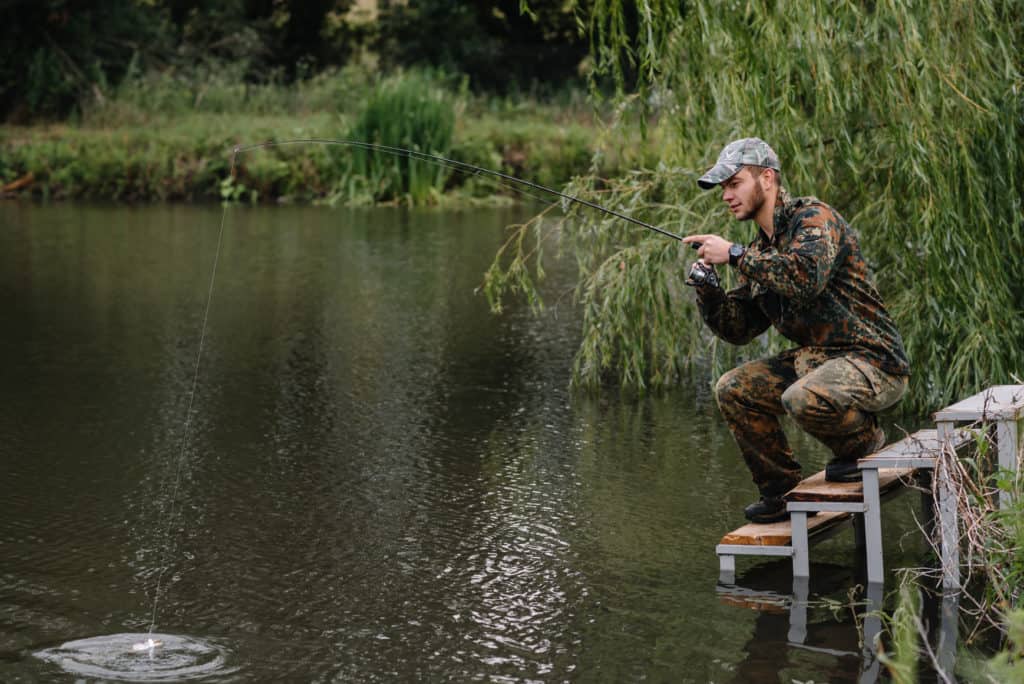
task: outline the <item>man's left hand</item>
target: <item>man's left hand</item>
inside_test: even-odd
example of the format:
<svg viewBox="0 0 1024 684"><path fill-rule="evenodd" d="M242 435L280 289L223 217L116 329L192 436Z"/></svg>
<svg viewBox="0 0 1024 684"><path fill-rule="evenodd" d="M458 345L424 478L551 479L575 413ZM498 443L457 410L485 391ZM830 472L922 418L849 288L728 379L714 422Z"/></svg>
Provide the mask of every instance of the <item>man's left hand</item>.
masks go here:
<svg viewBox="0 0 1024 684"><path fill-rule="evenodd" d="M700 235L693 235L682 238L682 242L687 244L692 243L701 243L697 253L698 258L703 259L706 263L713 264L727 264L729 261L729 249L733 243L719 236L710 234L704 234Z"/></svg>

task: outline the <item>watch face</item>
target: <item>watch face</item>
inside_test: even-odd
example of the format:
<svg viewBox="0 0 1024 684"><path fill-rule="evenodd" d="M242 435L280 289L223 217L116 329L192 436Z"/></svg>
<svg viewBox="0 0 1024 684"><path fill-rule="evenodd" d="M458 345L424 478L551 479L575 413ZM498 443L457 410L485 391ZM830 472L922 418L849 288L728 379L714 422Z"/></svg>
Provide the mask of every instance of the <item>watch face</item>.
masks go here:
<svg viewBox="0 0 1024 684"><path fill-rule="evenodd" d="M745 252L745 247L737 243L733 243L730 247L728 251L730 265L735 266Z"/></svg>

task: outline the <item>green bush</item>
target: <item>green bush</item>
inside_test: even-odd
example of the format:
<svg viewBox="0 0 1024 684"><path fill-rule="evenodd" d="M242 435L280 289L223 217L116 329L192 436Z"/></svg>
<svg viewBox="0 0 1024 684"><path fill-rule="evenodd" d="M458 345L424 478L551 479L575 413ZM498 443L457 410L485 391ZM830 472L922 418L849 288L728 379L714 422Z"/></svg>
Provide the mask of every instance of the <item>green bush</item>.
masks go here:
<svg viewBox="0 0 1024 684"><path fill-rule="evenodd" d="M445 157L450 156L455 125L455 105L453 97L430 75L420 72L409 72L383 81L367 99L363 109L345 135L345 139ZM356 147L344 147L335 151L344 169L344 179L334 196L335 200L354 200L364 189L375 202L402 201L418 204L432 201L442 192L452 172L447 166L432 164L404 156L368 150ZM361 179L356 192L353 177Z"/></svg>

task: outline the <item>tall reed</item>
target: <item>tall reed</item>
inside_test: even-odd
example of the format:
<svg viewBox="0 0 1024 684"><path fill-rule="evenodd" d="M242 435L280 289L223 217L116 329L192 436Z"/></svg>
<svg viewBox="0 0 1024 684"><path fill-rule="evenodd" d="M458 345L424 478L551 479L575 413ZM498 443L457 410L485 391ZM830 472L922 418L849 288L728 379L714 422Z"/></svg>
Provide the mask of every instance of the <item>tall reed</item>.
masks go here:
<svg viewBox="0 0 1024 684"><path fill-rule="evenodd" d="M455 125L455 104L451 95L426 73L409 72L384 80L367 99L363 108L346 134L346 139L411 150L446 157L450 155ZM403 157L355 148L338 152L347 172L333 200L353 202L362 199L374 202L398 200L418 205L436 200L452 173L449 168Z"/></svg>

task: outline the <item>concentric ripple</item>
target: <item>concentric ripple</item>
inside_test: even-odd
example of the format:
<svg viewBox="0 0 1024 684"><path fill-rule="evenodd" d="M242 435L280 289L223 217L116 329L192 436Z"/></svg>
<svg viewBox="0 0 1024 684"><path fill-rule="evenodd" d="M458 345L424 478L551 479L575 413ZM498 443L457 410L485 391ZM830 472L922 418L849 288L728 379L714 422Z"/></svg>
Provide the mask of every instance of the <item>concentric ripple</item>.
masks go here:
<svg viewBox="0 0 1024 684"><path fill-rule="evenodd" d="M215 675L223 675L238 669L227 666L227 651L218 644L190 637L165 634L124 633L70 641L57 647L35 652L35 656L58 666L69 673L84 677L120 681L152 682L159 681L192 681ZM149 639L161 643L157 648L138 650L135 646Z"/></svg>

